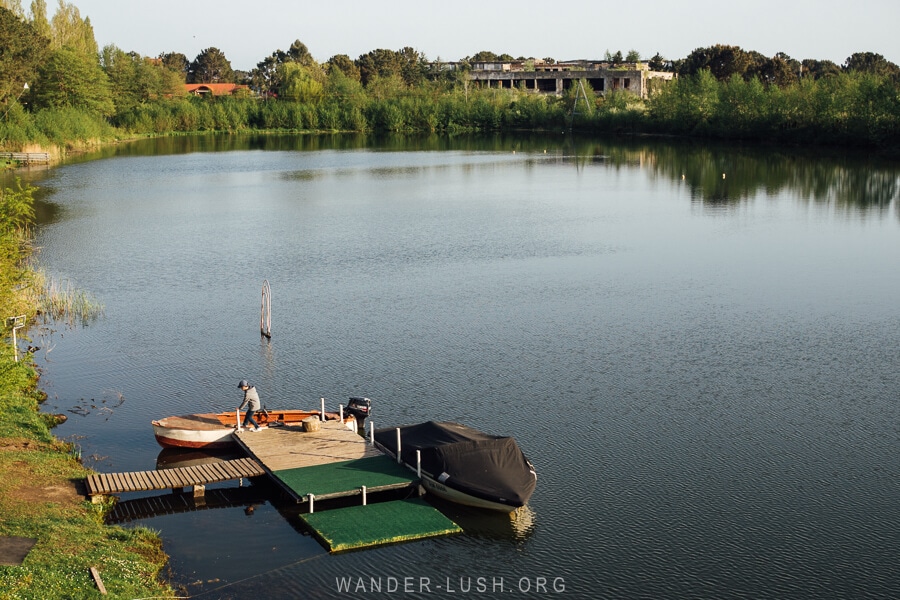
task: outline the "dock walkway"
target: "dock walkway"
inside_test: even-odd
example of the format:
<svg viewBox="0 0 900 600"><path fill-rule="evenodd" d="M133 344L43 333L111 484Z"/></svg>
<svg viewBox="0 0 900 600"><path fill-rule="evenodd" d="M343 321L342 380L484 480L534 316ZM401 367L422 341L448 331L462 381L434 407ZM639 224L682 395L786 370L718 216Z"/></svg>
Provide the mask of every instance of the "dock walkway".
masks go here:
<svg viewBox="0 0 900 600"><path fill-rule="evenodd" d="M363 437L336 421L321 422L319 431L305 432L301 427L289 426L265 428L258 432L245 431L235 434L238 443L248 455L256 459L285 491L299 503L308 501L311 494L318 500L361 494L363 485L371 492L412 487L416 480L414 474L396 463L366 441Z"/></svg>
<svg viewBox="0 0 900 600"><path fill-rule="evenodd" d="M202 495L206 484L265 475L266 471L257 461L251 458L240 459L194 466L157 470L120 473L99 473L88 476L85 480L88 495L94 503L100 502L102 496L116 493L171 489L182 489L186 487L193 487L195 496Z"/></svg>
<svg viewBox="0 0 900 600"><path fill-rule="evenodd" d="M32 153L16 152L0 152L0 159L10 160L26 164L30 164L39 163L46 164L50 163L50 154L45 152Z"/></svg>

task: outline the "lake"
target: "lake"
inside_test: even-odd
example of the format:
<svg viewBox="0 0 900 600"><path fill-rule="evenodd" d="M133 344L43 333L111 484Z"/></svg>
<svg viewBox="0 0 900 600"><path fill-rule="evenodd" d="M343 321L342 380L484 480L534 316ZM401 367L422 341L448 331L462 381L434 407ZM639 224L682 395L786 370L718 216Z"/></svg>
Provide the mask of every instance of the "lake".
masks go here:
<svg viewBox="0 0 900 600"><path fill-rule="evenodd" d="M232 410L241 402L238 379L253 381L268 407L316 407L323 396L334 410L351 395L371 397L377 427L447 419L515 437L538 471L538 484L526 514L516 522L444 506L466 529L464 534L331 556L300 527L296 507L286 506L262 486L210 485L228 498L220 508L144 515L126 522L160 531L176 585L198 598L481 597L656 598L900 598L900 376L900 166L861 156L643 140L579 140L563 135L541 137L381 139L335 136L213 136L142 141L113 147L53 169L29 171L26 177L41 188L38 262L55 282L88 292L104 306L103 316L85 323L44 325L30 334L48 398L44 410L70 416L54 433L79 445L86 463L99 471L146 470L163 460L149 421L172 414ZM272 340L259 336L261 286L267 279L272 289Z"/></svg>

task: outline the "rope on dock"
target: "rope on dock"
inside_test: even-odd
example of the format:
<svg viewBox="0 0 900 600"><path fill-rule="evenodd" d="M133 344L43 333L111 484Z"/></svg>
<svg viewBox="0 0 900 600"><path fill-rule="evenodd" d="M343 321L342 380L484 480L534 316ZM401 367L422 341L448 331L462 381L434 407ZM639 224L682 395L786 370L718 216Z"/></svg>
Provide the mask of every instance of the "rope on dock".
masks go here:
<svg viewBox="0 0 900 600"><path fill-rule="evenodd" d="M267 338L271 338L271 289L268 281L264 280L262 288L260 323L260 333Z"/></svg>

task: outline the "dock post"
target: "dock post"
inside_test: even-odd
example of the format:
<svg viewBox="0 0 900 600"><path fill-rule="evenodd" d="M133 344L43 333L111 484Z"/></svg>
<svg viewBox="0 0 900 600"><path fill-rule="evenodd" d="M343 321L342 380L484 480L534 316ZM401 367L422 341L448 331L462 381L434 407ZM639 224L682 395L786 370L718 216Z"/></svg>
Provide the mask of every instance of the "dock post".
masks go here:
<svg viewBox="0 0 900 600"><path fill-rule="evenodd" d="M370 428L370 444L374 446L374 422L370 420L369 422Z"/></svg>
<svg viewBox="0 0 900 600"><path fill-rule="evenodd" d="M236 426L238 433L242 430L241 426L240 413L240 409L236 410Z"/></svg>
<svg viewBox="0 0 900 600"><path fill-rule="evenodd" d="M401 432L399 426L396 430L396 461L399 465L401 462Z"/></svg>
<svg viewBox="0 0 900 600"><path fill-rule="evenodd" d="M261 335L271 340L271 289L268 280L264 280L262 288L261 310L260 319L260 331Z"/></svg>
<svg viewBox="0 0 900 600"><path fill-rule="evenodd" d="M421 450L416 450L417 464L417 476L420 480L421 478Z"/></svg>
<svg viewBox="0 0 900 600"><path fill-rule="evenodd" d="M312 514L314 513L314 502L315 496L311 492L308 496L309 500L309 513Z"/></svg>
<svg viewBox="0 0 900 600"><path fill-rule="evenodd" d="M343 423L344 421L343 404L339 404L339 412L340 422Z"/></svg>
<svg viewBox="0 0 900 600"><path fill-rule="evenodd" d="M326 420L325 413L325 398L321 398L321 421L325 421Z"/></svg>
<svg viewBox="0 0 900 600"><path fill-rule="evenodd" d="M367 505L367 492L366 487L364 484L362 487L361 485L362 499L362 505L365 506Z"/></svg>

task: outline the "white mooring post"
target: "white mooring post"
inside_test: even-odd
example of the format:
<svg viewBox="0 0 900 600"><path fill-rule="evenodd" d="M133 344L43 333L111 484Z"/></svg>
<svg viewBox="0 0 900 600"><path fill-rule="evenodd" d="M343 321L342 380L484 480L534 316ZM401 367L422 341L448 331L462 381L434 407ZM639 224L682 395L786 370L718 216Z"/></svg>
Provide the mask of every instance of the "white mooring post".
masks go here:
<svg viewBox="0 0 900 600"><path fill-rule="evenodd" d="M401 432L399 426L396 430L396 459L398 464L401 463Z"/></svg>
<svg viewBox="0 0 900 600"><path fill-rule="evenodd" d="M370 420L369 422L370 428L370 444L374 446L374 422Z"/></svg>
<svg viewBox="0 0 900 600"><path fill-rule="evenodd" d="M242 431L241 425L240 414L240 409L236 410L236 424L237 430L238 432Z"/></svg>
<svg viewBox="0 0 900 600"><path fill-rule="evenodd" d="M309 513L312 514L314 513L314 502L315 496L311 492L308 496L309 500Z"/></svg>
<svg viewBox="0 0 900 600"><path fill-rule="evenodd" d="M361 486L362 498L362 505L365 506L367 505L367 489L365 485Z"/></svg>
<svg viewBox="0 0 900 600"><path fill-rule="evenodd" d="M25 326L26 315L18 315L20 316L10 317L7 320L12 328L12 340L14 351L15 362L18 362L17 341L17 331Z"/></svg>
<svg viewBox="0 0 900 600"><path fill-rule="evenodd" d="M420 450L416 450L417 464L417 476L420 480L421 478L421 452Z"/></svg>
<svg viewBox="0 0 900 600"><path fill-rule="evenodd" d="M326 420L325 413L325 398L321 398L321 421L325 421Z"/></svg>
<svg viewBox="0 0 900 600"><path fill-rule="evenodd" d="M344 415L343 408L343 404L339 404L339 414L340 422L343 423L344 421Z"/></svg>

